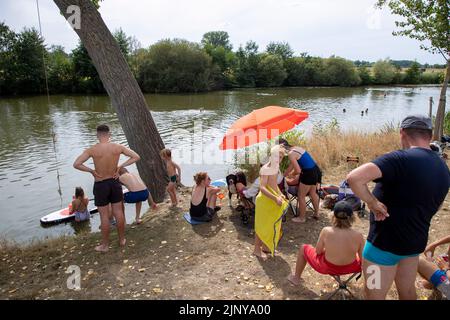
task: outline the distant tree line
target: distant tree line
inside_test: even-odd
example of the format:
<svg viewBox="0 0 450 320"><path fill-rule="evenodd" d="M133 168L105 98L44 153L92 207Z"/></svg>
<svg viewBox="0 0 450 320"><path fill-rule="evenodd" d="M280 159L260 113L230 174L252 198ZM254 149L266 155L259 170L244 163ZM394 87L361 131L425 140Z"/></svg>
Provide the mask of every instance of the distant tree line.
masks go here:
<svg viewBox="0 0 450 320"><path fill-rule="evenodd" d="M204 34L200 44L180 39L165 39L143 49L135 38L127 36L122 30L117 30L114 35L142 90L149 93L164 92L195 92L242 87L317 86L342 86L406 84L440 84L443 80L443 71L425 72L425 67L416 62L383 60L373 63L365 61L352 61L333 56L328 58L314 57L303 52L298 57L287 42L272 42L260 53L258 45L253 41L249 41L234 51L226 31L214 31ZM50 94L67 93L105 93L104 88L87 52L81 43L68 54L61 46L47 47L36 29L25 29L17 34L4 24L0 22L0 95L37 94L46 94L45 77L45 69L47 75Z"/></svg>

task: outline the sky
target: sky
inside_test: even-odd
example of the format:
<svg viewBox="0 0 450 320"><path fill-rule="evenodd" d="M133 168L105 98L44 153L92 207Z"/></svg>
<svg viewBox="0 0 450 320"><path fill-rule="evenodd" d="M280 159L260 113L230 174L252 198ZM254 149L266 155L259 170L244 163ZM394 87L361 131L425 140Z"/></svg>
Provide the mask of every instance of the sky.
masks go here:
<svg viewBox="0 0 450 320"><path fill-rule="evenodd" d="M205 32L220 30L227 31L235 50L249 40L255 41L262 52L270 41L287 41L296 53L307 52L311 55L323 57L334 55L353 60L363 60L374 61L386 58L397 60L416 60L421 63L444 63L442 56L429 53L420 49L418 41L403 37L393 37L392 32L395 28L395 20L399 18L390 14L387 9L377 10L374 7L376 0L102 0L100 12L111 32L120 28L128 35L136 37L144 48L162 39L171 38L180 38L199 43ZM52 0L39 0L43 35L48 45L62 45L68 52L77 45L78 37L65 20ZM0 0L0 20L17 32L26 27L38 27L36 0Z"/></svg>

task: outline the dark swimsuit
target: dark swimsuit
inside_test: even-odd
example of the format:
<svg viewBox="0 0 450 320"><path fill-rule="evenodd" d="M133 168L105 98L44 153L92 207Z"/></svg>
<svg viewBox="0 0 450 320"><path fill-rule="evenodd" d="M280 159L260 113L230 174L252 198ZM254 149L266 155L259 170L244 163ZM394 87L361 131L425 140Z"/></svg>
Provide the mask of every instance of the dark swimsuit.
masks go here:
<svg viewBox="0 0 450 320"><path fill-rule="evenodd" d="M303 154L296 150L291 150L297 153L301 156L297 161L301 169L301 175L300 173L299 183L306 185L316 185L317 183L321 183L322 177L322 172L308 152L306 150Z"/></svg>
<svg viewBox="0 0 450 320"><path fill-rule="evenodd" d="M191 200L190 210L189 212L192 219L199 221L211 221L212 219L211 215L208 213L207 204L207 195L206 197L207 188L205 188L205 191L204 196L202 200L198 205L194 205Z"/></svg>

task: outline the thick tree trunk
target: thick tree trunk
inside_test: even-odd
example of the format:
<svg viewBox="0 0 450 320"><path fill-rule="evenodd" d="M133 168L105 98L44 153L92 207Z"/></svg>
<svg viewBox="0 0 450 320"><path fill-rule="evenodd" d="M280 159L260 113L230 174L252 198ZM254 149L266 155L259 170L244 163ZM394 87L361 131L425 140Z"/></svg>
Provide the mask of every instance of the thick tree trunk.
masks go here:
<svg viewBox="0 0 450 320"><path fill-rule="evenodd" d="M120 122L130 147L140 155L141 159L137 164L140 175L149 188L156 202L162 201L165 193L165 184L168 179L164 164L158 153L164 147L163 143L141 91L117 43L104 22L99 12L90 0L53 0L67 20L74 12L67 13L67 8L72 5L78 6L81 10L81 26L75 30L89 54L116 111Z"/></svg>
<svg viewBox="0 0 450 320"><path fill-rule="evenodd" d="M433 140L438 140L439 142L442 135L443 135L444 123L445 113L446 99L446 95L448 84L450 80L450 60L448 60L447 63L446 73L445 77L444 82L441 89L440 98L436 115L434 132L433 135Z"/></svg>

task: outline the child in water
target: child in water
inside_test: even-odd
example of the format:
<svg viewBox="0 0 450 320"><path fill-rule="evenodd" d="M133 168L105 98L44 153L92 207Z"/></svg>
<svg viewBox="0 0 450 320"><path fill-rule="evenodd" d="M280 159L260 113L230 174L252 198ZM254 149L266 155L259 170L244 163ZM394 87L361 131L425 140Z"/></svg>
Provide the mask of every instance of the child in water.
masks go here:
<svg viewBox="0 0 450 320"><path fill-rule="evenodd" d="M173 207L176 207L178 202L176 195L176 189L177 183L180 183L181 171L180 167L172 160L171 155L171 150L167 149L164 149L160 151L161 158L166 162L167 172L170 178L169 183L166 189L169 194Z"/></svg>
<svg viewBox="0 0 450 320"><path fill-rule="evenodd" d="M75 191L75 195L71 204L70 213L71 214L75 213L75 221L78 222L85 221L90 219L90 214L88 208L89 199L85 196L84 190L80 187L76 187Z"/></svg>

